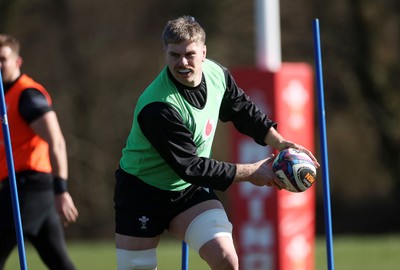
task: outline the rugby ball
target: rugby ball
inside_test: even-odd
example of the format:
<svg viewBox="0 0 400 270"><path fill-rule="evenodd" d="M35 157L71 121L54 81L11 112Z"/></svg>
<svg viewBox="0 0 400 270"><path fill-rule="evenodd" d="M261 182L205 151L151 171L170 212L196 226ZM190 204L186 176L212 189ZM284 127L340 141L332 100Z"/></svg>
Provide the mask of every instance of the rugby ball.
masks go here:
<svg viewBox="0 0 400 270"><path fill-rule="evenodd" d="M302 192L310 188L315 181L316 177L316 168L313 162L309 156L305 153L299 150L290 148L280 151L274 160L272 164L272 168L275 173L279 179L281 181L286 185L285 189L291 192Z"/></svg>

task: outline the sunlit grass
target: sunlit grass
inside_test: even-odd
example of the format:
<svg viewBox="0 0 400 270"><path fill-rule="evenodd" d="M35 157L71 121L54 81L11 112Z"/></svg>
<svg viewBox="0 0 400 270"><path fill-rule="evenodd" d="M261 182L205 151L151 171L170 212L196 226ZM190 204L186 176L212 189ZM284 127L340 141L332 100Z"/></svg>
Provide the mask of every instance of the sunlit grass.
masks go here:
<svg viewBox="0 0 400 270"><path fill-rule="evenodd" d="M335 269L346 270L390 270L399 269L400 260L397 258L400 253L400 235L386 235L384 236L338 236L333 238L334 256ZM78 270L107 270L116 269L116 263L114 245L113 240L108 241L68 241L68 248L70 255ZM181 242L176 240L164 239L159 246L158 253L159 269L166 270L179 270L181 266ZM327 269L326 249L324 237L318 237L316 245L316 259L315 270L322 270ZM39 259L35 250L28 244L26 245L27 265L29 270L42 270L46 269ZM189 263L189 270L200 270L209 269L196 253L190 250ZM5 270L15 270L20 269L17 250L16 248L6 265Z"/></svg>

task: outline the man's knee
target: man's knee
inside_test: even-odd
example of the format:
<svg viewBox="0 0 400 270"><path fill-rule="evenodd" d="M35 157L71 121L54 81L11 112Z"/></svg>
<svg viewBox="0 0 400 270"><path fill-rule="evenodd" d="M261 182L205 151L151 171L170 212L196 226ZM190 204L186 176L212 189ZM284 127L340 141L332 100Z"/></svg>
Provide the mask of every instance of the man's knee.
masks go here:
<svg viewBox="0 0 400 270"><path fill-rule="evenodd" d="M156 270L157 266L156 249L150 249L138 251L134 251L121 249L116 249L118 268L118 270Z"/></svg>
<svg viewBox="0 0 400 270"><path fill-rule="evenodd" d="M239 265L238 258L236 253L230 253L232 254L226 253L224 253L219 259L214 262L214 264L216 265L212 266L212 269L236 270L239 269Z"/></svg>
<svg viewBox="0 0 400 270"><path fill-rule="evenodd" d="M239 269L239 263L237 254L233 245L229 239L218 238L208 242L200 249L199 253L202 259L206 261L212 269L225 270L235 270Z"/></svg>

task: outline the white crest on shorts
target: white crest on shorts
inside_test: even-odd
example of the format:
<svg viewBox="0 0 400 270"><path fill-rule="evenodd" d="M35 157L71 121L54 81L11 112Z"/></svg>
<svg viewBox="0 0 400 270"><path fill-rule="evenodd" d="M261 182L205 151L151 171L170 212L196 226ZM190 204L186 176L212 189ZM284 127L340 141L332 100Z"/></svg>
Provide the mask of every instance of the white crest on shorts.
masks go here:
<svg viewBox="0 0 400 270"><path fill-rule="evenodd" d="M145 216L142 216L142 217L138 219L140 221L141 225L141 229L143 230L147 230L147 223L149 220L150 219Z"/></svg>

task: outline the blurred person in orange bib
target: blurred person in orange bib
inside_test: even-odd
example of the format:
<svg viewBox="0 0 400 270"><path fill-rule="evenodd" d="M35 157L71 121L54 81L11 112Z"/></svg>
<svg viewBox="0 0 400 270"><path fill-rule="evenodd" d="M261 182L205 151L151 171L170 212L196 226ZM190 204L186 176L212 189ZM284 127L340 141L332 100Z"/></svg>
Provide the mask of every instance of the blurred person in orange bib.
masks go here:
<svg viewBox="0 0 400 270"><path fill-rule="evenodd" d="M75 268L67 253L64 236L63 225L75 222L78 216L78 211L67 189L68 167L65 141L49 94L43 86L21 72L22 60L20 53L20 44L16 39L8 35L0 34L0 65L2 76L12 148L24 238L31 242L48 268L55 270L71 270ZM2 132L0 138L0 269L4 268L5 262L16 245L16 238L5 149Z"/></svg>

